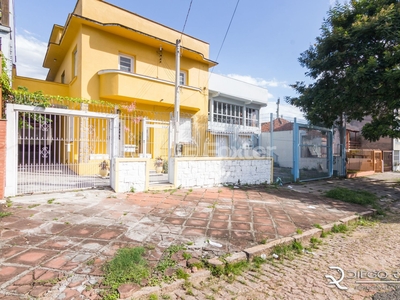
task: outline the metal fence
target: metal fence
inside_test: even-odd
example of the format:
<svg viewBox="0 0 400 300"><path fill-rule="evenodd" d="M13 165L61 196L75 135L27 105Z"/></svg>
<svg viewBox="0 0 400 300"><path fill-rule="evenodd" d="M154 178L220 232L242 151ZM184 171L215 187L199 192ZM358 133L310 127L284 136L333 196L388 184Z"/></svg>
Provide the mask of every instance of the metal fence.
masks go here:
<svg viewBox="0 0 400 300"><path fill-rule="evenodd" d="M16 133L18 164L17 180L18 184L17 194L59 191L98 187L110 185L109 173L110 163L110 124L108 119L73 115L58 114L54 109L52 113L18 111L16 119L18 129ZM104 169L104 174L100 175L100 169ZM104 168L99 168L101 163Z"/></svg>
<svg viewBox="0 0 400 300"><path fill-rule="evenodd" d="M269 122L262 123L262 132L260 138L260 146L269 156L273 157L274 165L273 173L274 181L278 183L286 183L296 181L304 181L324 178L332 176L333 161L332 148L332 131L329 129L311 126L305 121L287 118L274 118L271 114Z"/></svg>

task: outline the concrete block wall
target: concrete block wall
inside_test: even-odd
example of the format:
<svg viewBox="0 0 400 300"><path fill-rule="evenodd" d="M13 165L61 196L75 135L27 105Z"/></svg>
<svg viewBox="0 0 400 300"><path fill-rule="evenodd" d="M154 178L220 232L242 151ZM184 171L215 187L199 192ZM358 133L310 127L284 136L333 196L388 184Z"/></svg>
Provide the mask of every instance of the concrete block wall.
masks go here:
<svg viewBox="0 0 400 300"><path fill-rule="evenodd" d="M5 186L6 162L6 129L7 121L5 120L0 120L0 199L3 199L4 195Z"/></svg>
<svg viewBox="0 0 400 300"><path fill-rule="evenodd" d="M182 188L195 187L207 187L216 186L225 183L238 183L240 179L240 184L252 184L271 183L272 179L272 159L268 158L216 158L212 157L198 158L183 158L174 158L175 186L181 186Z"/></svg>
<svg viewBox="0 0 400 300"><path fill-rule="evenodd" d="M148 183L145 181L148 177L150 161L149 159L123 158L117 158L114 160L115 174L115 181L114 190L117 192L131 192L133 188L135 192L140 192L148 190Z"/></svg>

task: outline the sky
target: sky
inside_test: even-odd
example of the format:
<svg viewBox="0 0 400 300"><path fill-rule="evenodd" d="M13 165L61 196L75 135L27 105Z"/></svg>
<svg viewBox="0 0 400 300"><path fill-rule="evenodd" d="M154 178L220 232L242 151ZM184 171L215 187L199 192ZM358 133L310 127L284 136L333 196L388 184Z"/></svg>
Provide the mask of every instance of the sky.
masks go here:
<svg viewBox="0 0 400 300"><path fill-rule="evenodd" d="M179 31L209 43L210 47L210 59L219 63L211 72L241 80L267 89L269 93L268 104L261 112L261 121L268 121L271 112L276 117L276 101L280 98L279 116L290 119L295 118L304 119L300 110L284 102L285 96L296 96L295 91L289 86L299 81L311 82L305 75L307 69L302 68L298 61L301 53L307 50L321 33L320 29L330 7L335 4L335 0L238 0L187 0L106 0L108 2ZM48 70L42 67L43 61L53 24L64 25L68 15L75 8L76 0L43 0L39 1L25 0L15 0L17 75L41 79L45 79ZM342 4L346 0L337 0Z"/></svg>

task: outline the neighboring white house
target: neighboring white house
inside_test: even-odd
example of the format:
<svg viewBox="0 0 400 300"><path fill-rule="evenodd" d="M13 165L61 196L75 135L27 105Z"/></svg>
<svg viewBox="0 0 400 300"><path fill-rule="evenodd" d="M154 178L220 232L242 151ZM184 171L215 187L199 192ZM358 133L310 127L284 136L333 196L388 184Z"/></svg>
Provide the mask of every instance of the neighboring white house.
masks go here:
<svg viewBox="0 0 400 300"><path fill-rule="evenodd" d="M7 68L7 72L10 79L12 76L12 68L16 61L15 56L15 31L14 8L14 0L0 0L0 48L6 60Z"/></svg>
<svg viewBox="0 0 400 300"><path fill-rule="evenodd" d="M209 107L208 128L216 137L216 152L218 157L227 156L232 156L227 152L237 151L238 149L249 150L253 149L259 145L259 136L261 132L260 111L261 108L267 106L267 101L269 94L267 89L228 77L216 74L211 74L209 82Z"/></svg>

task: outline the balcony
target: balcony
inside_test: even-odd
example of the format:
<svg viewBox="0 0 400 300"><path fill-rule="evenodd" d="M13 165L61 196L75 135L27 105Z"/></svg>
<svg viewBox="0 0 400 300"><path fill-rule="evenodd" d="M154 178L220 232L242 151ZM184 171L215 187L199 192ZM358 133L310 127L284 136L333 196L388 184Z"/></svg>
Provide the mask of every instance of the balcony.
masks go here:
<svg viewBox="0 0 400 300"><path fill-rule="evenodd" d="M102 70L98 72L100 80L100 85L99 89L100 97L113 100L132 101L134 100L145 104L174 105L175 99L175 83L170 81L160 79L139 74L126 72L119 70ZM204 97L200 88L188 86L182 86L181 88L180 95L181 103L185 102L185 106L181 106L181 108L185 108L199 110L202 106L198 104L204 102Z"/></svg>

